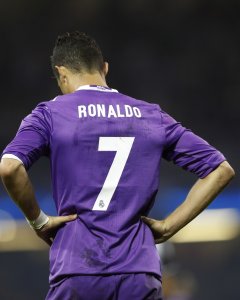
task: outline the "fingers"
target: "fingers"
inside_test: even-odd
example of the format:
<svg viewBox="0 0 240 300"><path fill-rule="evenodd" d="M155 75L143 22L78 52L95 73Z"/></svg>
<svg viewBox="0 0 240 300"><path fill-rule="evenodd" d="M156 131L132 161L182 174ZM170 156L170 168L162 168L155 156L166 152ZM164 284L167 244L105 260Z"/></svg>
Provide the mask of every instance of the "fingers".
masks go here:
<svg viewBox="0 0 240 300"><path fill-rule="evenodd" d="M52 216L47 216L49 217L49 221L42 227L40 231L49 231L54 230L59 227L60 227L66 223L69 222L73 221L77 218L77 214L73 214L75 215L61 216L56 216L58 217Z"/></svg>
<svg viewBox="0 0 240 300"><path fill-rule="evenodd" d="M77 218L77 214L72 215L62 216L55 217L56 221L58 221L60 223L70 222L76 219Z"/></svg>
<svg viewBox="0 0 240 300"><path fill-rule="evenodd" d="M77 214L73 214L75 215L62 216L52 217L54 216L49 216L49 222L44 225L41 229L37 230L35 230L36 234L50 246L52 245L54 237L58 231L65 223L73 221L77 218Z"/></svg>
<svg viewBox="0 0 240 300"><path fill-rule="evenodd" d="M149 226L151 226L157 221L154 219L143 216L141 216L142 221L148 225Z"/></svg>

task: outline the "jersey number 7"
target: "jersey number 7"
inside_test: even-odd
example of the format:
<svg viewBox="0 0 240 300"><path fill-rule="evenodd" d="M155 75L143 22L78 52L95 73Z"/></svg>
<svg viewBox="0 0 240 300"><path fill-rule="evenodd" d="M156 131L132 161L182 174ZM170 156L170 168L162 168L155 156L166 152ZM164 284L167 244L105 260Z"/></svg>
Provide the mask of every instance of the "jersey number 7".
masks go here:
<svg viewBox="0 0 240 300"><path fill-rule="evenodd" d="M129 155L134 141L135 137L99 137L98 151L117 151L113 161L106 178L101 190L93 206L92 210L106 211L116 189L123 171Z"/></svg>

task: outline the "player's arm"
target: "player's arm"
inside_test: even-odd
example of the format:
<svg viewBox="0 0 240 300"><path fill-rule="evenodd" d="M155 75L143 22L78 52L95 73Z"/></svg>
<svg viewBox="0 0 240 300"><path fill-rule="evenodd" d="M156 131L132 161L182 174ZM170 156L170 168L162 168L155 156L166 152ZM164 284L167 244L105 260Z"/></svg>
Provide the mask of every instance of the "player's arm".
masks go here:
<svg viewBox="0 0 240 300"><path fill-rule="evenodd" d="M3 182L10 196L23 212L32 228L36 231L37 235L50 245L59 227L63 225L64 222L70 221L76 218L76 216L71 216L51 217L44 214L40 209L36 200L31 182L28 176L27 170L42 156L48 156L50 139L52 130L52 125L51 112L45 103L40 103L22 122L15 137L5 149L4 149L0 166L0 174Z"/></svg>
<svg viewBox="0 0 240 300"><path fill-rule="evenodd" d="M22 211L26 218L29 222L39 237L43 239L47 244L51 245L57 231L64 223L76 219L77 215L61 216L57 217L49 216L45 215L40 209L36 199L32 185L24 166L20 161L15 159L3 158L0 164L0 174L4 185L6 189L10 196Z"/></svg>
<svg viewBox="0 0 240 300"><path fill-rule="evenodd" d="M204 178L197 181L193 186L187 196L184 202L178 207L167 217L163 220L157 220L145 217L142 217L143 221L149 226L153 233L156 243L160 243L165 241L175 234L204 210L223 189L230 181L234 176L234 171L228 162L224 161L213 171Z"/></svg>
<svg viewBox="0 0 240 300"><path fill-rule="evenodd" d="M184 127L170 116L161 110L160 112L161 127L165 130L165 135L163 156L166 160L171 161L175 164L184 169L195 174L199 179L192 188L183 203L171 214L164 220L160 221L144 218L143 220L149 225L152 230L157 243L163 242L172 236L188 223L207 207L229 182L234 175L234 171L228 163L222 153L220 152L204 140L189 130Z"/></svg>

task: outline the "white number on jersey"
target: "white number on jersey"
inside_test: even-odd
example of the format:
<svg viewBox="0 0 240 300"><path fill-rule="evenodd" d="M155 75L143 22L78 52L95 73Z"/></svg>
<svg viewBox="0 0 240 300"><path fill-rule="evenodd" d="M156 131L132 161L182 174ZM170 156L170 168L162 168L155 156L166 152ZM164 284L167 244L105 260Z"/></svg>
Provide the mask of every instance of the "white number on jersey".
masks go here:
<svg viewBox="0 0 240 300"><path fill-rule="evenodd" d="M116 154L108 173L104 183L100 192L96 200L92 209L93 210L106 211L112 198L118 184L126 163L132 147L135 137L100 137L99 142L98 151L116 151Z"/></svg>

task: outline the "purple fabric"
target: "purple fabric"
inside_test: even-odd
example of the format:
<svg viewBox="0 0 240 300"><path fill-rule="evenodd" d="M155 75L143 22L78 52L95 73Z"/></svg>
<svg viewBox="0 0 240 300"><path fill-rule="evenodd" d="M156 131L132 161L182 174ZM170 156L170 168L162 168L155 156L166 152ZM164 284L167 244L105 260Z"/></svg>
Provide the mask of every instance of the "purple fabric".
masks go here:
<svg viewBox="0 0 240 300"><path fill-rule="evenodd" d="M49 156L52 175L53 196L59 216L78 213L78 220L67 224L59 230L50 251L50 282L51 286L58 284L62 279L71 275L86 274L114 274L142 272L160 275L160 263L159 258L150 229L141 221L140 216L147 215L153 204L158 188L160 163L162 156L178 165L202 178L211 172L225 159L223 155L210 145L177 122L171 117L160 109L158 105L134 99L111 90L106 91L102 88L98 90L80 90L70 94L57 97L56 101L51 101L39 104L31 114L24 119L16 136L3 152L20 157L27 169L42 155ZM116 151L98 151L99 137L135 137L131 149L119 181L106 211L92 210L116 155ZM103 112L96 110L97 105L101 108Z"/></svg>
<svg viewBox="0 0 240 300"><path fill-rule="evenodd" d="M29 169L31 165L43 155L48 156L50 148L49 145L49 140L51 136L51 118L50 113L48 107L43 104L39 104L32 112L31 114L24 118L21 124L16 136L12 142L6 148L3 153L7 153L15 155L20 158L23 162L26 168Z"/></svg>
<svg viewBox="0 0 240 300"><path fill-rule="evenodd" d="M162 288L161 281L155 276L148 274L124 274L120 275L98 276L74 276L67 279L59 285L55 287L51 287L45 300L94 300L129 300L127 299L136 300L162 300Z"/></svg>

